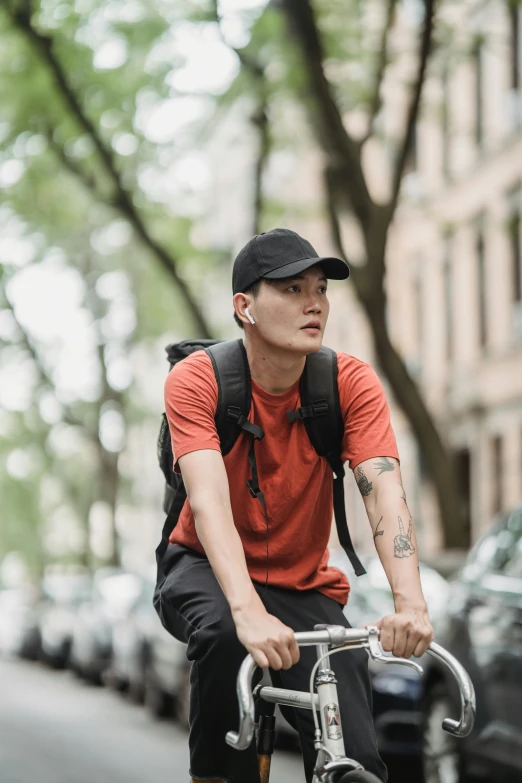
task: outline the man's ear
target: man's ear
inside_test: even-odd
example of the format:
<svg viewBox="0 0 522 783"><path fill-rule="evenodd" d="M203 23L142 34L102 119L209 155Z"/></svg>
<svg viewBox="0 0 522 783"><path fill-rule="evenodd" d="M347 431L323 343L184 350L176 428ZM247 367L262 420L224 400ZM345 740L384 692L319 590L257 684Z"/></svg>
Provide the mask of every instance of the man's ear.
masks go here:
<svg viewBox="0 0 522 783"><path fill-rule="evenodd" d="M239 293L234 295L233 299L233 303L236 315L241 320L243 324L250 324L249 320L244 312L247 307L251 306L252 302L252 297L247 294Z"/></svg>

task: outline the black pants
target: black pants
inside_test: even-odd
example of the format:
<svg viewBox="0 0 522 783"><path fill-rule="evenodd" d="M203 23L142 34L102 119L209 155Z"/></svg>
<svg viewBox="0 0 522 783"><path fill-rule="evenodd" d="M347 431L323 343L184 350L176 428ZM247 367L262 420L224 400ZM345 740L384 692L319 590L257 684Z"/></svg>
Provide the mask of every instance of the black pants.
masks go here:
<svg viewBox="0 0 522 783"><path fill-rule="evenodd" d="M236 677L247 650L239 642L229 606L207 559L184 547L169 545L162 561L163 578L159 580L154 603L164 626L176 638L188 644L187 655L192 663L190 709L190 774L197 779L219 778L231 783L258 783L259 779L255 741L247 750L237 751L226 744L225 735L228 730L238 730L239 716L236 694ZM386 768L378 754L371 710L371 691L367 667L368 657L365 651L357 649L336 656L331 661L337 677L341 718L347 756L355 759L384 782L388 780ZM296 631L309 631L318 623L349 625L338 603L315 590L299 592L253 583L268 612ZM282 707L283 715L299 732L307 783L311 783L316 754L313 744L314 728L311 711ZM289 670L270 671L273 686L308 691L310 672L317 655L313 646L300 649L300 661Z"/></svg>

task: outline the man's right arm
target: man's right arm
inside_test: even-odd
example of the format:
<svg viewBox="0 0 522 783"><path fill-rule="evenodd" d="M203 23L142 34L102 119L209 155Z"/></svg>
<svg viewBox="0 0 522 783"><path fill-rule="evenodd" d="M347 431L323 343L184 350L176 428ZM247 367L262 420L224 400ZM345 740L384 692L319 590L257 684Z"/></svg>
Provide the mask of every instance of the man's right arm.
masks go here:
<svg viewBox="0 0 522 783"><path fill-rule="evenodd" d="M289 668L299 660L299 650L292 630L267 612L253 585L248 572L243 546L234 523L230 501L228 478L221 453L212 449L203 449L186 454L178 459L191 509L194 515L197 534L216 577L230 606L239 640L253 656L257 664L265 669L268 665L276 670Z"/></svg>

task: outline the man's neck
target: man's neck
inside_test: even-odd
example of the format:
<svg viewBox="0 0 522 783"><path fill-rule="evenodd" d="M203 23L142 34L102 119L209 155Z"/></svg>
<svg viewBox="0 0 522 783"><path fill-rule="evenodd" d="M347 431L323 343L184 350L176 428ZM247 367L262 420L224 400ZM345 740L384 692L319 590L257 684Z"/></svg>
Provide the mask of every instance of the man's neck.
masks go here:
<svg viewBox="0 0 522 783"><path fill-rule="evenodd" d="M304 369L306 357L273 348L258 340L254 340L245 336L244 343L248 359L252 379L263 389L270 394L282 394L292 387L300 377Z"/></svg>

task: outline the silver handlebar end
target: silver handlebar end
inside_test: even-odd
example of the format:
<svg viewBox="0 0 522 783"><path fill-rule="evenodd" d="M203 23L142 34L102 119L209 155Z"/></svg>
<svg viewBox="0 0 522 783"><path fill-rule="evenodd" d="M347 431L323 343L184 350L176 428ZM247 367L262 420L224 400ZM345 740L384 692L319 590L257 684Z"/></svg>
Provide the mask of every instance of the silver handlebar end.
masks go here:
<svg viewBox="0 0 522 783"><path fill-rule="evenodd" d="M459 722L448 718L443 720L442 725L443 729L447 732L455 736L466 736L460 733L461 728Z"/></svg>
<svg viewBox="0 0 522 783"><path fill-rule="evenodd" d="M454 736L459 737L464 737L469 735L473 729L476 715L476 700L474 688L470 678L467 672L457 659L437 643L432 642L427 652L445 665L453 675L457 681L460 693L461 711L461 717L459 722L452 719L444 719L442 725L443 729Z"/></svg>

